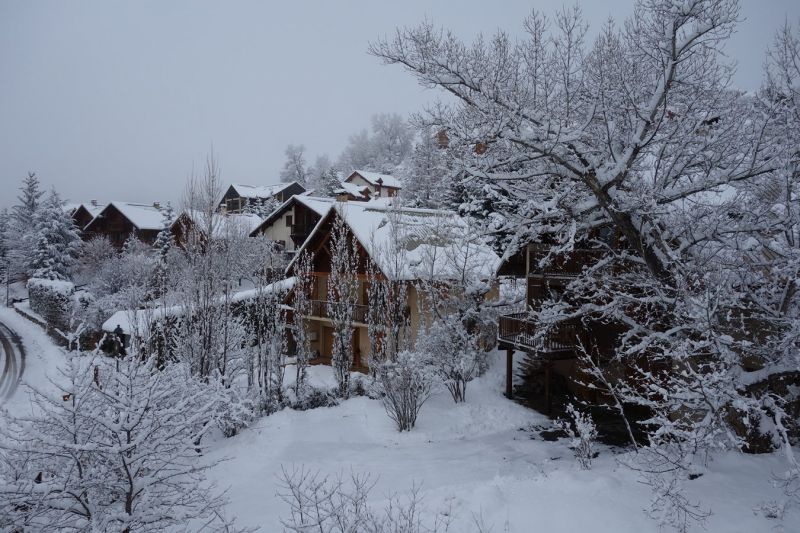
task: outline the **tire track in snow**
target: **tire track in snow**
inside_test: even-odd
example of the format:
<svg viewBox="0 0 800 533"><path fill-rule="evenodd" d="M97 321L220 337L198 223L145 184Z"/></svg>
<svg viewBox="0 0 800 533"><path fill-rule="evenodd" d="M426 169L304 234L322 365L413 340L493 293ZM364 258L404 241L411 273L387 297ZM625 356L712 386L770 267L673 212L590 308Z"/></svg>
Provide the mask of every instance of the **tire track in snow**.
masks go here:
<svg viewBox="0 0 800 533"><path fill-rule="evenodd" d="M2 359L2 369L0 372L0 402L5 399L9 398L15 391L21 379L24 370L25 360L25 351L20 337L16 333L0 321L0 356Z"/></svg>

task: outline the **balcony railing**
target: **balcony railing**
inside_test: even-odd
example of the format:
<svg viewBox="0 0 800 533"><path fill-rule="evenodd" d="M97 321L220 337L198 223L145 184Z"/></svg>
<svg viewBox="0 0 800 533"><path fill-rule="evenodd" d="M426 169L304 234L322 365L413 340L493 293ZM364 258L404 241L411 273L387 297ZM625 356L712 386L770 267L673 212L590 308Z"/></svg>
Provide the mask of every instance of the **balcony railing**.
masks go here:
<svg viewBox="0 0 800 533"><path fill-rule="evenodd" d="M329 305L334 307L341 305L345 305L338 302L333 302L318 300L312 300L311 305L310 316L329 319L331 318L329 311ZM369 307L365 305L355 304L353 311L353 322L367 323Z"/></svg>
<svg viewBox="0 0 800 533"><path fill-rule="evenodd" d="M501 343L539 352L549 352L570 351L574 349L582 332L581 323L569 321L561 322L550 326L544 334L537 336L538 325L531 320L528 313L516 313L508 315L501 316L499 320L498 339Z"/></svg>
<svg viewBox="0 0 800 533"><path fill-rule="evenodd" d="M579 249L563 254L556 254L549 257L546 265L540 267L540 262L548 256L549 251L549 247L531 247L528 252L529 256L529 275L540 276L565 277L576 277L583 271L584 267L594 264L603 257L606 252L602 250Z"/></svg>

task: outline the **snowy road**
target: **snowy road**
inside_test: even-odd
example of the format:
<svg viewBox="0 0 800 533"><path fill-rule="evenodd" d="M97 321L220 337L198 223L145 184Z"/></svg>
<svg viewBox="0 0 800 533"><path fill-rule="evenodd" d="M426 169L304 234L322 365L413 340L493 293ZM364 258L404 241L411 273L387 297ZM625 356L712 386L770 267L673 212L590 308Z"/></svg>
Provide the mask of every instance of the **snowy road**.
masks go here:
<svg viewBox="0 0 800 533"><path fill-rule="evenodd" d="M0 321L0 402L10 397L16 389L21 379L24 370L25 360L25 351L20 336Z"/></svg>

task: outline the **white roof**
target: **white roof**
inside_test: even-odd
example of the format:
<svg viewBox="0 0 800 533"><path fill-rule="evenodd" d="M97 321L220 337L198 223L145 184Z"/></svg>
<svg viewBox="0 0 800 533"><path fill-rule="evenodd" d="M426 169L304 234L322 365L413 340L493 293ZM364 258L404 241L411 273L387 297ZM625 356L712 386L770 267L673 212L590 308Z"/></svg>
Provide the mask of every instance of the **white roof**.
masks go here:
<svg viewBox="0 0 800 533"><path fill-rule="evenodd" d="M248 235L258 227L264 221L258 215L251 213L242 213L228 214L214 213L212 223L214 238L221 238L228 234L229 229L239 228ZM185 210L180 214L186 216L201 227L205 227L205 213L195 210ZM178 223L178 217L173 223L173 226Z"/></svg>
<svg viewBox="0 0 800 533"><path fill-rule="evenodd" d="M402 188L403 186L400 180L391 175L359 170L355 170L354 173L357 173L372 185L377 185L379 180L381 180L381 185L396 188Z"/></svg>
<svg viewBox="0 0 800 533"><path fill-rule="evenodd" d="M240 197L264 199L271 198L296 182L290 182L288 183L283 182L279 183L260 186L255 186L240 184L233 184L231 185Z"/></svg>
<svg viewBox="0 0 800 533"><path fill-rule="evenodd" d="M368 192L366 193L363 191L369 191L369 187L365 185L366 186L360 186L356 184L347 182L340 182L340 188L333 191L337 194L347 193L353 196L360 196L364 197L368 196Z"/></svg>
<svg viewBox="0 0 800 533"><path fill-rule="evenodd" d="M124 333L129 336L135 328L140 334L148 329L151 323L164 317L175 316L181 316L185 310L184 306L176 305L172 306L132 310L121 310L114 313L102 326L102 331L113 333L118 325ZM282 292L287 292L294 286L295 278L291 277L276 282L259 289L250 289L234 293L230 302L237 303L249 300L260 294L267 294L275 291ZM221 298L220 303L225 299Z"/></svg>
<svg viewBox="0 0 800 533"><path fill-rule="evenodd" d="M160 230L163 226L163 211L159 208L157 208L152 205L138 204L126 202L113 201L101 208L101 213L110 207L113 206L139 230ZM100 213L87 225L87 228L97 220Z"/></svg>
<svg viewBox="0 0 800 533"><path fill-rule="evenodd" d="M428 209L410 209L373 204L369 202L337 202L334 207L338 215L342 217L358 241L387 278L395 280L436 279L447 280L459 276L459 268L465 268L471 277L487 279L495 275L501 263L500 258L479 234L454 212ZM313 232L320 231L322 219Z"/></svg>
<svg viewBox="0 0 800 533"><path fill-rule="evenodd" d="M321 197L315 197L300 195L296 195L292 197L300 203L322 216L326 215L336 201L333 198Z"/></svg>

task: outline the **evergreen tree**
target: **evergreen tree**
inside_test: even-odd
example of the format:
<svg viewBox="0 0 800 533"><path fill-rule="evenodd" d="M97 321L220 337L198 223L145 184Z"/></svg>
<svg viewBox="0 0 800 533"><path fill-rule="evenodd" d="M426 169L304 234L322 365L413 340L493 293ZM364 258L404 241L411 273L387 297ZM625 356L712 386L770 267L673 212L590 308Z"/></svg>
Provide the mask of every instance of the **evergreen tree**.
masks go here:
<svg viewBox="0 0 800 533"><path fill-rule="evenodd" d="M335 168L331 167L321 175L320 180L319 187L315 192L315 196L332 197L336 195L336 190L342 188L339 171Z"/></svg>
<svg viewBox="0 0 800 533"><path fill-rule="evenodd" d="M32 244L30 260L27 266L27 273L32 277L56 280L65 280L69 278L71 266L74 262L80 240L77 230L70 215L64 211L62 201L56 192L52 191L38 209L32 234L27 241Z"/></svg>
<svg viewBox="0 0 800 533"><path fill-rule="evenodd" d="M26 276L30 273L27 268L32 259L34 239L33 235L37 214L41 204L41 199L44 193L40 188L38 178L35 173L29 172L21 185L17 204L13 206L9 216L7 234L7 252L10 265L10 275L15 277Z"/></svg>
<svg viewBox="0 0 800 533"><path fill-rule="evenodd" d="M10 215L7 209L3 209L0 213L0 281L5 282L9 271L8 265L9 259L9 252L8 248L9 244L9 237Z"/></svg>
<svg viewBox="0 0 800 533"><path fill-rule="evenodd" d="M159 260L159 265L166 265L168 256L174 243L171 228L174 218L174 212L170 203L167 203L166 207L162 210L162 228L156 238L154 245L155 249L158 250Z"/></svg>

